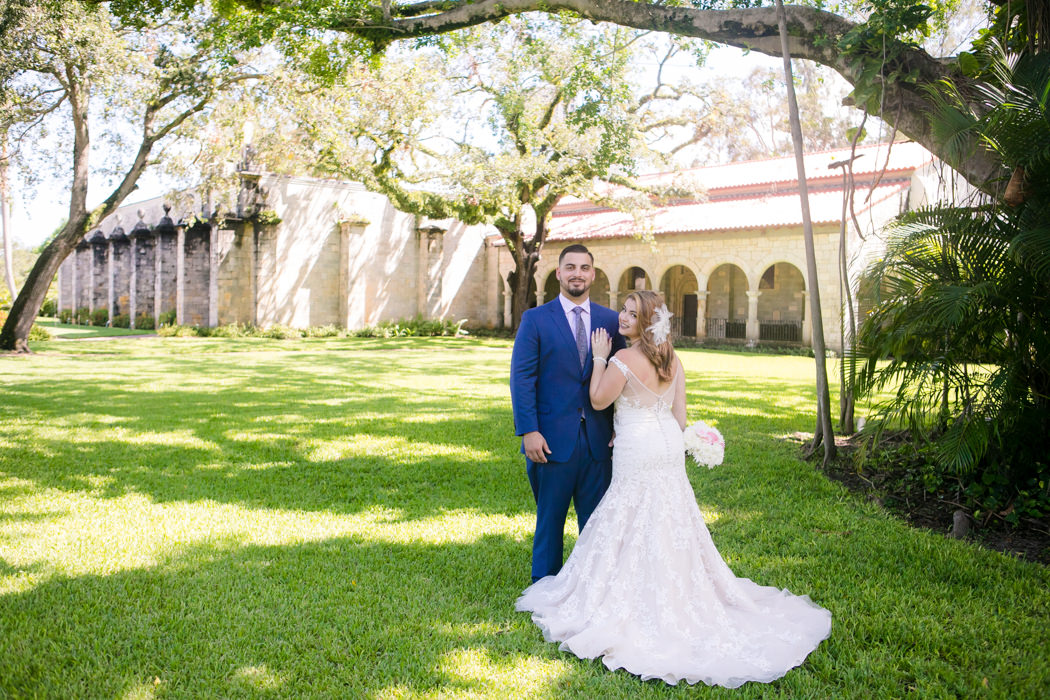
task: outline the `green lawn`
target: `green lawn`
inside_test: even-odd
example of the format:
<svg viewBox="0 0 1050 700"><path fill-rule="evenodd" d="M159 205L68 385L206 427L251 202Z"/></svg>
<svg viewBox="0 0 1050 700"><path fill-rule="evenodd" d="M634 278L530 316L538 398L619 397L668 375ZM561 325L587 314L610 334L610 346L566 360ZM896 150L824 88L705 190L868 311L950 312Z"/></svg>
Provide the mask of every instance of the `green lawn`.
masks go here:
<svg viewBox="0 0 1050 700"><path fill-rule="evenodd" d="M533 508L512 425L507 384L510 342L478 339L312 340L151 339L36 343L33 356L0 356L0 697L465 697L618 698L677 697L783 698L954 697L1037 698L1050 689L1050 576L1047 569L926 532L911 530L796 459L797 447L781 437L813 426L812 359L685 350L691 419L714 420L728 439L726 464L712 471L693 468L690 475L717 544L736 574L809 595L834 613L833 635L801 666L773 685L748 685L734 691L648 682L560 653L512 604L528 578Z"/></svg>
<svg viewBox="0 0 1050 700"><path fill-rule="evenodd" d="M63 339L83 339L147 334L152 335L156 333L152 330L146 330L111 327L68 324L60 323L56 318L37 318L36 324L46 329L54 338Z"/></svg>

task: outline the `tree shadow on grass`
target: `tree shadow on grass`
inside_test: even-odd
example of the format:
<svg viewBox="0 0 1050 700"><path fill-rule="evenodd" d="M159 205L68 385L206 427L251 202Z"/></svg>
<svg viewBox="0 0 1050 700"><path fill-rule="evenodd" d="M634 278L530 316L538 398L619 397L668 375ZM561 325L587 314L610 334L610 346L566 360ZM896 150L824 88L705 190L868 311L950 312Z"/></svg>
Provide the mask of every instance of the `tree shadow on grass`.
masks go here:
<svg viewBox="0 0 1050 700"><path fill-rule="evenodd" d="M352 513L376 506L399 511L405 519L430 517L450 509L468 508L511 515L533 510L510 411L505 351L469 355L473 362L434 362L432 346L402 347L411 360L380 364L384 354L334 351L327 344L315 352L266 354L236 353L217 357L133 355L113 366L98 367L98 373L75 377L34 376L10 385L9 407L38 429L26 436L26 424L3 430L17 446L0 458L0 472L47 487L111 497L140 492L159 502L207 500L256 507L299 509ZM798 422L796 410L746 398L763 383L740 382L728 387L701 382L691 386L690 400L724 416L720 424L743 438L759 430L788 430ZM73 365L81 371L95 366L90 362Z"/></svg>
<svg viewBox="0 0 1050 700"><path fill-rule="evenodd" d="M500 695L517 688L534 697L660 697L727 694L717 689L666 686L607 671L597 661L581 661L544 642L527 615L512 610L527 568L527 550L506 535L484 535L471 542L406 544L352 537L282 546L243 545L234 541L205 543L175 551L153 568L49 580L26 592L0 596L0 695L58 697L126 697L138 691L185 697L374 697L385 691L407 694ZM920 682L930 692L977 689L983 673L999 688L1031 689L1042 671L1032 668L1012 679L1004 675L1017 668L989 639L1032 634L1009 619L977 621L986 605L1014 615L1029 602L1025 592L995 588L1004 571L997 565L960 574L952 569L951 558L926 551L904 553L875 548L859 558L855 544L808 560L783 559L776 567L780 576L798 575L812 582L834 604L835 626L831 637L802 666L774 684L739 688L732 697L780 697L887 696ZM977 604L953 611L951 599L974 597ZM855 583L841 577L843 567L857 574ZM916 591L916 576L925 573L930 580ZM1033 663L1044 653L1033 649Z"/></svg>
<svg viewBox="0 0 1050 700"><path fill-rule="evenodd" d="M141 690L186 697L248 697L253 696L372 697L387 689L420 694L437 689L459 695L497 691L499 687L514 687L523 672L535 676L528 681L540 691L567 676L594 673L593 663L574 662L543 642L527 615L512 610L526 566L520 544L502 536L485 536L472 543L432 545L371 542L351 538L281 547L202 545L182 551L153 569L53 580L28 592L0 597L0 615L6 630L0 641L0 694L59 697L124 697Z"/></svg>

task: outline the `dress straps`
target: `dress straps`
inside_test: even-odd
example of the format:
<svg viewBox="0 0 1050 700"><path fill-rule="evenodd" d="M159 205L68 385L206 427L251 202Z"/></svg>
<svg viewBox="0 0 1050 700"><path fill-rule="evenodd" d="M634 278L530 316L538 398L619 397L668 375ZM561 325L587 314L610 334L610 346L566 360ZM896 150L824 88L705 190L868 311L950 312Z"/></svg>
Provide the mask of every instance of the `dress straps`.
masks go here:
<svg viewBox="0 0 1050 700"><path fill-rule="evenodd" d="M633 379L636 384L640 386L652 395L660 399L664 399L668 393L673 390L678 370L677 365L675 368L675 374L672 378L668 387L662 393L658 393L647 386L642 382L624 362L614 356L610 358L609 362L620 370L628 380Z"/></svg>

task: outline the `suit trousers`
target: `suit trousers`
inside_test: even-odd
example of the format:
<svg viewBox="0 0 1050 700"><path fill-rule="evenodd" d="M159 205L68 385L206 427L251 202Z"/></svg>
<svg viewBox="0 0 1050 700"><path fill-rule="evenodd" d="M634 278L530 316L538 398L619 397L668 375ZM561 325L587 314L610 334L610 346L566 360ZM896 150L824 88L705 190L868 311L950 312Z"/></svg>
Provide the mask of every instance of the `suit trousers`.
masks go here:
<svg viewBox="0 0 1050 700"><path fill-rule="evenodd" d="M575 506L579 531L583 530L591 514L601 500L611 481L611 458L593 460L588 442L584 422L580 421L575 448L567 462L534 463L526 457L527 472L536 503L536 525L533 543L531 577L534 582L546 576L557 574L562 567L564 556L563 542L565 522L571 500Z"/></svg>

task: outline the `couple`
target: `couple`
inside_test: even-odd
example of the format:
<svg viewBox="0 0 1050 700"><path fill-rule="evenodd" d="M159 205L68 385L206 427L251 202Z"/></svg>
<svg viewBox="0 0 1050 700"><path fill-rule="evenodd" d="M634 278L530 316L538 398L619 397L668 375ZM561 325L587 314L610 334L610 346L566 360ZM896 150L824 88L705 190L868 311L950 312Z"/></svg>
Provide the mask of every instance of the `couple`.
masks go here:
<svg viewBox="0 0 1050 700"><path fill-rule="evenodd" d="M511 387L514 417L538 510L531 568L533 583L516 602L517 610L529 611L547 640L561 642L561 648L587 660L601 656L610 670L622 668L642 678L735 687L749 681L771 682L799 664L830 634L830 613L804 597L735 576L717 552L703 520L685 471L683 437L686 416L684 371L669 342L670 314L657 293L642 290L629 295L619 315L588 300L594 276L593 257L583 245L570 245L562 251L557 272L561 292L557 299L524 313L512 352ZM562 567L564 523L571 499L576 506L580 536L567 562Z"/></svg>

